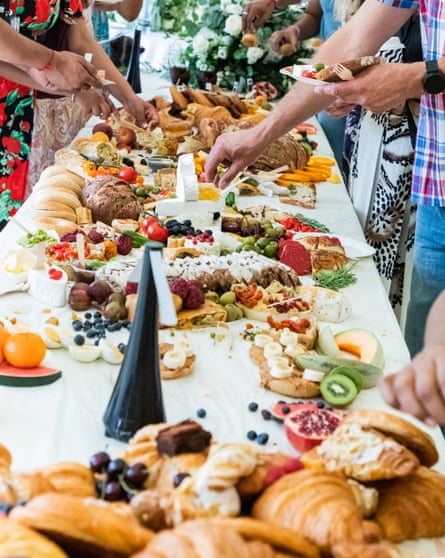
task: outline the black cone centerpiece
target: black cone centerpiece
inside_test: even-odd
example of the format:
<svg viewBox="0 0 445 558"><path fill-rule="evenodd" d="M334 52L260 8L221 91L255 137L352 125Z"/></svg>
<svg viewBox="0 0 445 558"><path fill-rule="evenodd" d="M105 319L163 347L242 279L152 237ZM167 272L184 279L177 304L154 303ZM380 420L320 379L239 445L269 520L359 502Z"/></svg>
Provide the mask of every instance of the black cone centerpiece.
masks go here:
<svg viewBox="0 0 445 558"><path fill-rule="evenodd" d="M165 422L160 373L158 338L158 308L160 321L165 325L176 325L177 321L176 314L168 284L162 268L162 244L152 242L145 245L138 291L137 305L128 343L120 371L104 416L105 434L120 441L128 441L140 427L153 423Z"/></svg>

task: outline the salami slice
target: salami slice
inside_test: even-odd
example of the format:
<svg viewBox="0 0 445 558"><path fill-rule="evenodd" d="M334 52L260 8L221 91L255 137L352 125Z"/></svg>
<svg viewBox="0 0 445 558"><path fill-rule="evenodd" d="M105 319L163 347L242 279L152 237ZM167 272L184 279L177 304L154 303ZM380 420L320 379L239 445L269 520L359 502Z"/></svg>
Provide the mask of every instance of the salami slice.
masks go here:
<svg viewBox="0 0 445 558"><path fill-rule="evenodd" d="M312 269L310 252L299 242L291 240L280 240L278 255L280 262L286 264L291 268L299 275L305 275L311 273Z"/></svg>

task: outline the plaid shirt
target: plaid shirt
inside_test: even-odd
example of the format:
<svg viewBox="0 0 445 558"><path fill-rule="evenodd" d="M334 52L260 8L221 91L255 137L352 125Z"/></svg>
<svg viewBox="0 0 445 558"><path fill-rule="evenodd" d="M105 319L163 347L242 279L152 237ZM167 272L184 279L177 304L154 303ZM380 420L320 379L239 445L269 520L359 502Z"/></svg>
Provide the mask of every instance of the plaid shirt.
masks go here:
<svg viewBox="0 0 445 558"><path fill-rule="evenodd" d="M421 109L416 148L416 154L413 172L412 195L413 201L426 205L445 206L445 94L432 95L424 94L421 98ZM438 59L445 56L445 2L438 0L380 0L382 3L396 7L418 10L425 33L426 44L423 45L424 56L425 60Z"/></svg>

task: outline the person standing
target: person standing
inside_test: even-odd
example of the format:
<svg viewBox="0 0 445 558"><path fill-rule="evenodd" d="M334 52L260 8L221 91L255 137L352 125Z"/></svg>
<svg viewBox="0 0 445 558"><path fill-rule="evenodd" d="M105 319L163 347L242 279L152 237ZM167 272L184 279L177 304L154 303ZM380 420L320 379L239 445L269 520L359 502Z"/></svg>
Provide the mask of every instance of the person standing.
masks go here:
<svg viewBox="0 0 445 558"><path fill-rule="evenodd" d="M313 87L302 83L295 84L270 115L252 130L221 135L207 158L206 179L211 180L215 175L217 164L229 161L229 167L221 178L221 187L226 186L235 175L256 159L267 144L332 102L338 107L359 104L375 113L382 113L413 98L421 98L421 105L412 182L412 200L418 204L410 300L408 308L405 337L412 356L421 349L427 314L433 302L445 285L445 234L439 234L445 225L445 190L443 178L445 171L445 29L441 23L445 15L445 5L435 0L425 0L421 8L417 0L367 0L353 17L318 50L315 60L329 65L360 56L374 54L416 11L420 12L421 24L425 32L424 58L426 62L378 64L364 71L353 80Z"/></svg>

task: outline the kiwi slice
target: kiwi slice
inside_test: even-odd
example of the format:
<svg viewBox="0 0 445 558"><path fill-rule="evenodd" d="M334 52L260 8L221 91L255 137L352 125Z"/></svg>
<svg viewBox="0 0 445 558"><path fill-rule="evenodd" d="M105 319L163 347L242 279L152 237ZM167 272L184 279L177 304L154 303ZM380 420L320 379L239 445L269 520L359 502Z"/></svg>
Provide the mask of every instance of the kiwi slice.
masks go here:
<svg viewBox="0 0 445 558"><path fill-rule="evenodd" d="M349 377L354 383L358 391L361 391L363 388L363 378L361 374L357 370L352 367L348 366L336 366L329 374L338 374Z"/></svg>
<svg viewBox="0 0 445 558"><path fill-rule="evenodd" d="M333 374L331 373L322 380L320 384L320 390L323 397L327 403L335 407L343 407L349 405L355 398L358 394L358 390L354 382L347 376L340 374Z"/></svg>

